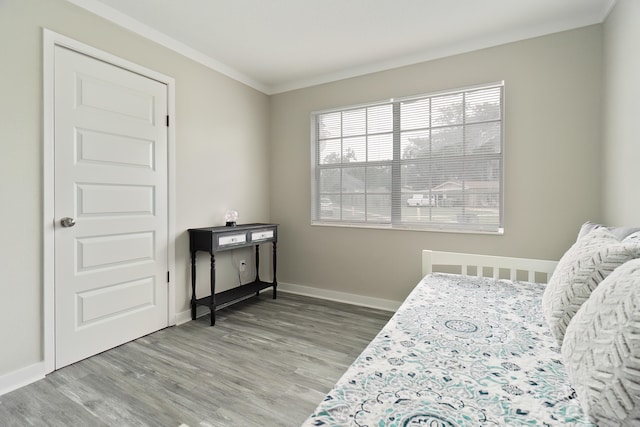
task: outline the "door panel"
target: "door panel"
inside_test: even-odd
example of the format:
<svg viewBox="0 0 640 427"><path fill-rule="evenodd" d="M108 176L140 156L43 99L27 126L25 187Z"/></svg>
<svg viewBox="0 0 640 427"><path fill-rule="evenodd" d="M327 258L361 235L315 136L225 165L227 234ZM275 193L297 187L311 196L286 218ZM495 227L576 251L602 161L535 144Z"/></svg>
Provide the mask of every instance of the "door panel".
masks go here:
<svg viewBox="0 0 640 427"><path fill-rule="evenodd" d="M94 185L96 184L80 184L77 186L78 192L77 199L79 204L78 209L78 216L81 217L93 215L113 215L117 214L126 215L153 215L155 210L154 195L154 187L150 186L130 186L110 184Z"/></svg>
<svg viewBox="0 0 640 427"><path fill-rule="evenodd" d="M55 325L56 369L168 326L167 251L168 228L167 185L167 87L162 83L59 46L55 50L55 161ZM75 226L61 227L62 217L75 218Z"/></svg>
<svg viewBox="0 0 640 427"><path fill-rule="evenodd" d="M111 284L105 287L94 289L77 294L77 303L79 307L78 327L82 327L98 321L107 321L113 317L125 315L134 310L144 309L155 305L155 287L154 278L150 277L123 283Z"/></svg>
<svg viewBox="0 0 640 427"><path fill-rule="evenodd" d="M154 98L153 96L139 90L121 86L119 82L101 80L99 77L90 76L77 73L75 79L77 87L76 93L77 97L77 108L79 111L96 109L113 114L126 116L129 118L152 124L154 120L153 108L154 106Z"/></svg>
<svg viewBox="0 0 640 427"><path fill-rule="evenodd" d="M112 234L100 236L80 238L76 238L78 259L77 262L77 273L82 273L92 269L103 268L122 268L127 264L149 262L154 262L155 255L154 246L154 237L153 232L144 232L142 233L122 234L118 235Z"/></svg>
<svg viewBox="0 0 640 427"><path fill-rule="evenodd" d="M76 142L77 140L77 161L81 162L111 164L127 167L134 167L152 169L154 168L154 141L134 138L101 132L91 131L84 129L77 129Z"/></svg>

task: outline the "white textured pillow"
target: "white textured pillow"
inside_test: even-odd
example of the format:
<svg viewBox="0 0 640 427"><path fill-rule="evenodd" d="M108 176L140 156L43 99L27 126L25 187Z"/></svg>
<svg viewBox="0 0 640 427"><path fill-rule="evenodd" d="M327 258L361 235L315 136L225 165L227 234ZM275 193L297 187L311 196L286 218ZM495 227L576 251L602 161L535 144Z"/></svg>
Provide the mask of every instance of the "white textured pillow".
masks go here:
<svg viewBox="0 0 640 427"><path fill-rule="evenodd" d="M640 231L637 231L625 237L622 241L625 243L640 242Z"/></svg>
<svg viewBox="0 0 640 427"><path fill-rule="evenodd" d="M578 234L576 241L580 240L582 238L591 232L591 231L603 228L607 228L604 225L587 221L581 227Z"/></svg>
<svg viewBox="0 0 640 427"><path fill-rule="evenodd" d="M552 333L560 345L566 329L572 318L580 307L589 297L591 293L605 277L609 275L615 268L632 259L640 257L640 243L635 242L620 242L617 237L605 228L600 228L590 232L575 243L561 258L545 290L542 300L542 309Z"/></svg>
<svg viewBox="0 0 640 427"><path fill-rule="evenodd" d="M566 370L572 385L584 410L598 425L619 426L640 425L640 259L630 261L619 267L602 282L578 311L567 328L562 348L562 354Z"/></svg>
<svg viewBox="0 0 640 427"><path fill-rule="evenodd" d="M602 229L606 229L612 233L618 240L622 240L634 233L640 232L640 227L622 227L606 226L602 224L595 223L588 221L581 226L578 235L577 240L579 240L594 230Z"/></svg>

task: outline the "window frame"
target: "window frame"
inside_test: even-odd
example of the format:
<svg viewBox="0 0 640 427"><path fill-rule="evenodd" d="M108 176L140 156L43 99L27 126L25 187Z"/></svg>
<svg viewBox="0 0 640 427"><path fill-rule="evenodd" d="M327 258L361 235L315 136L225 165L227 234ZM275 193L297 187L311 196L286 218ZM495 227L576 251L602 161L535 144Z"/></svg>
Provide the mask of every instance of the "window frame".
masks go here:
<svg viewBox="0 0 640 427"><path fill-rule="evenodd" d="M315 111L310 113L311 165L311 225L359 228L389 229L476 234L504 234L504 190L505 170L504 166L505 152L505 81L488 83L373 102ZM430 222L414 222L402 220L403 195L401 169L405 165L421 162L432 164L438 161L454 162L456 156L435 157L429 153L428 160L402 159L401 133L410 131L401 127L401 103L429 99L430 104L432 98L458 94L463 94L463 100L466 93L493 88L500 88L499 119L467 123L465 109L466 103L462 103L462 123L458 124L466 132L470 126L476 123L499 122L499 152L491 154L478 153L470 155L466 153L461 157L498 161L499 171L497 202L498 225L485 226L467 222L438 223ZM393 156L391 160L364 161L356 162L344 162L342 158L338 163L321 163L320 153L319 122L319 116L334 113L343 113L353 110L364 109L391 104L393 119L393 127L391 132L393 140ZM364 210L365 219L361 221L322 218L321 211L324 195L320 190L321 183L320 174L323 169L366 168L370 166L391 166L390 220L376 222L365 217L369 209ZM439 127L432 124L430 117L428 128L430 134ZM343 141L345 137L341 129L341 136L335 138L341 141L341 157L343 154ZM341 190L335 193L341 197L345 194L341 183ZM464 218L464 210L472 207L465 202L462 208ZM364 191L365 206L368 192ZM369 137L369 133L365 131L364 138ZM434 111L430 105L430 114ZM369 181L364 182L365 188ZM465 190L463 185L462 189L463 195Z"/></svg>

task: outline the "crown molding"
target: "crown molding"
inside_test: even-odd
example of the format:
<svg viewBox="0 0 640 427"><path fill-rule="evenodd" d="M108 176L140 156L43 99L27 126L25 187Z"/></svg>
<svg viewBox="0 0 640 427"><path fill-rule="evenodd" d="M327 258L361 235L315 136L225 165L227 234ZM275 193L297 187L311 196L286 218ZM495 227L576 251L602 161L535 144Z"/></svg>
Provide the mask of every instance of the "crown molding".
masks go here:
<svg viewBox="0 0 640 427"><path fill-rule="evenodd" d="M415 54L343 69L336 72L328 73L271 85L257 80L155 29L96 0L66 0L71 3L176 52L230 78L268 95L272 95L323 84L403 67L514 42L578 28L604 22L615 6L617 0L609 0L597 14L574 16L568 19L546 23L534 27L520 28L513 31L474 39L459 43L429 49Z"/></svg>
<svg viewBox="0 0 640 427"><path fill-rule="evenodd" d="M425 50L424 52L346 69L333 73L329 73L276 85L270 86L270 94L276 94L337 81L413 65L421 63L498 46L580 28L601 23L605 20L613 8L616 0L611 1L597 16L588 15L571 17L571 19L542 24L534 27L520 28L516 30L487 36L445 46Z"/></svg>
<svg viewBox="0 0 640 427"><path fill-rule="evenodd" d="M270 94L270 87L227 65L197 50L192 48L177 40L151 27L96 0L66 0L73 4L103 18L117 25L135 33L147 39L157 43L203 65L228 77L266 94Z"/></svg>

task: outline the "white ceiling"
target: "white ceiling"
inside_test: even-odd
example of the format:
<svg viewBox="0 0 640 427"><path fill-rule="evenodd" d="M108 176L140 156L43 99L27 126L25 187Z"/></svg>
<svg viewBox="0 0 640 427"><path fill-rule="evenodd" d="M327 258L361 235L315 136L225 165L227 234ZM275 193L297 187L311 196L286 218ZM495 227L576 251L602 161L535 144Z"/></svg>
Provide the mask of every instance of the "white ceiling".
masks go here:
<svg viewBox="0 0 640 427"><path fill-rule="evenodd" d="M602 22L616 0L67 0L162 44L263 92L270 94L397 67L478 49Z"/></svg>

